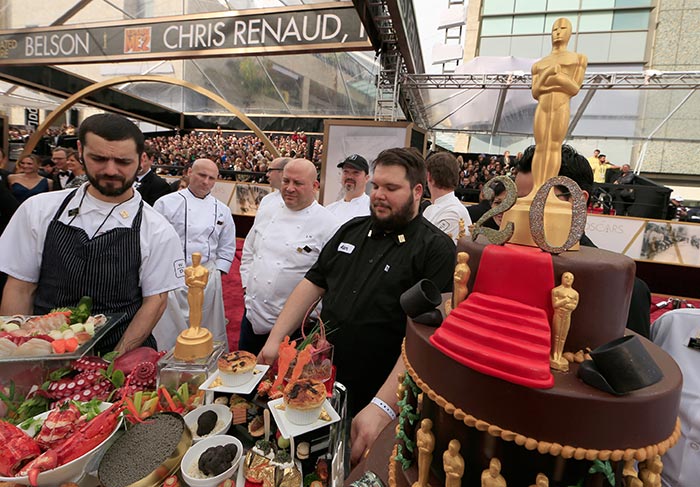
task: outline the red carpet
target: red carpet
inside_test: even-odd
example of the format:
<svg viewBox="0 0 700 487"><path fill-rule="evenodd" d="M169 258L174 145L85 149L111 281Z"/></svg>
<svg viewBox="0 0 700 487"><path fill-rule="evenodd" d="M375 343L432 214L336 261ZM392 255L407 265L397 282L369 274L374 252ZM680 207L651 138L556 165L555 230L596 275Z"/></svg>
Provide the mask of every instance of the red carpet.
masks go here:
<svg viewBox="0 0 700 487"><path fill-rule="evenodd" d="M222 290L226 317L228 320L227 331L229 346L229 350L237 350L239 337L241 320L245 309L240 274L240 260L244 239L237 239L237 248L235 258L229 273L222 278Z"/></svg>

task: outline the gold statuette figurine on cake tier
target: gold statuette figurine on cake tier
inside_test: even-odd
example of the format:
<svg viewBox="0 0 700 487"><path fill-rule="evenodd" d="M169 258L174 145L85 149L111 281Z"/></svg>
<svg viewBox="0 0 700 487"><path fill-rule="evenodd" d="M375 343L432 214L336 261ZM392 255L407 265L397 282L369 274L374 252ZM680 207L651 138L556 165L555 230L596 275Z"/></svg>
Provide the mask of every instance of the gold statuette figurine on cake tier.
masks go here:
<svg viewBox="0 0 700 487"><path fill-rule="evenodd" d="M579 301L579 293L571 287L575 278L571 272L564 272L561 278L561 285L554 288L551 293L552 303L554 310L552 321L552 332L550 362L550 368L563 372L567 372L569 368L568 361L562 356L571 321L571 314L577 308Z"/></svg>
<svg viewBox="0 0 700 487"><path fill-rule="evenodd" d="M467 252L459 252L457 256L457 262L453 277L453 288L452 309L456 308L459 304L465 300L468 293L467 283L468 283L470 277L471 271L468 265L469 255Z"/></svg>
<svg viewBox="0 0 700 487"><path fill-rule="evenodd" d="M635 466L635 462L634 458L625 461L622 473L624 487L643 487L642 481L638 478L638 474Z"/></svg>
<svg viewBox="0 0 700 487"><path fill-rule="evenodd" d="M539 473L536 478L535 483L530 487L549 487L549 481L548 477L544 474L543 473Z"/></svg>
<svg viewBox="0 0 700 487"><path fill-rule="evenodd" d="M552 52L535 63L532 68L532 95L538 102L535 114L533 128L536 147L532 164L533 188L530 194L525 197L519 198L515 206L505 213L502 221L501 229L509 222L513 222L515 226L510 242L525 245L536 246L530 232L529 211L536 192L547 180L558 175L561 163L561 148L568 129L570 114L570 99L578 93L583 81L587 64L587 56L566 50L572 33L572 25L567 18L558 18L552 27ZM568 203L559 201L550 194L545 213L545 220L547 239L554 245L560 245L567 239L571 218L571 209Z"/></svg>
<svg viewBox="0 0 700 487"><path fill-rule="evenodd" d="M462 478L464 473L465 465L463 457L459 453L461 446L460 442L453 438L449 443L448 448L443 455L443 468L446 476L445 487L460 487Z"/></svg>
<svg viewBox="0 0 700 487"><path fill-rule="evenodd" d="M188 288L189 322L189 328L181 332L177 339L174 355L178 360L194 360L206 357L213 351L213 337L210 331L201 326L204 289L208 281L209 270L201 264L201 254L194 252L192 256L192 266L185 268L185 283Z"/></svg>
<svg viewBox="0 0 700 487"><path fill-rule="evenodd" d="M460 239L466 237L466 231L465 224L464 220L460 218L458 222L458 227L459 229L457 238Z"/></svg>
<svg viewBox="0 0 700 487"><path fill-rule="evenodd" d="M416 434L416 445L418 449L418 480L414 483L412 487L427 487L430 468L432 461L435 444L435 438L431 430L433 425L431 419L422 419L420 428Z"/></svg>
<svg viewBox="0 0 700 487"><path fill-rule="evenodd" d="M507 487L507 484L504 478L500 473L501 469L501 465L500 461L496 458L492 458L490 461L489 468L482 472L481 481L481 487Z"/></svg>
<svg viewBox="0 0 700 487"><path fill-rule="evenodd" d="M652 458L650 458L639 464L639 478L642 482L643 487L661 487L662 484L661 479L661 475L663 468L663 466L660 455L656 455Z"/></svg>

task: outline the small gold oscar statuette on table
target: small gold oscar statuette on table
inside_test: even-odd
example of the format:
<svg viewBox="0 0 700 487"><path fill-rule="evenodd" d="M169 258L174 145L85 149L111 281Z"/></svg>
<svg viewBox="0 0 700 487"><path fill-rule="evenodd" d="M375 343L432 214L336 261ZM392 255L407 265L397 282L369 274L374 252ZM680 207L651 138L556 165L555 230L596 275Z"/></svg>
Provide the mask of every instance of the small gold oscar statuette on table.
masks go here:
<svg viewBox="0 0 700 487"><path fill-rule="evenodd" d="M213 337L210 331L201 326L204 289L208 281L209 270L201 264L201 253L192 253L192 266L185 268L185 282L188 288L188 298L190 323L189 328L181 332L177 339L174 354L176 359L188 361L206 357L213 352Z"/></svg>
<svg viewBox="0 0 700 487"><path fill-rule="evenodd" d="M577 308L579 301L579 293L571 287L575 278L571 272L564 272L561 278L561 285L552 289L551 294L554 311L552 322L552 336L550 360L550 368L563 372L567 372L569 368L568 362L563 356L564 345L569 331L571 320L571 314Z"/></svg>
<svg viewBox="0 0 700 487"><path fill-rule="evenodd" d="M443 468L446 476L445 483L445 487L460 487L462 478L464 473L465 465L463 457L459 453L461 446L460 442L453 438L449 443L448 448L443 455Z"/></svg>

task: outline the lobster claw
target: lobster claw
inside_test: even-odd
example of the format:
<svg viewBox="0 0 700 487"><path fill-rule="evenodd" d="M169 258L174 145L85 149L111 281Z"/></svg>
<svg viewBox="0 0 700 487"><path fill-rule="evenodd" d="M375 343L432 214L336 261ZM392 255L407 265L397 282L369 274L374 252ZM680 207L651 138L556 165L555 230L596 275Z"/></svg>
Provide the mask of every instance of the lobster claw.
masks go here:
<svg viewBox="0 0 700 487"><path fill-rule="evenodd" d="M0 475L5 476L15 476L20 465L37 457L41 454L41 450L36 442L23 431L11 424L4 421L0 421L0 445L2 445L2 455L0 455Z"/></svg>
<svg viewBox="0 0 700 487"><path fill-rule="evenodd" d="M36 487L37 485L38 476L41 472L55 468L58 463L58 456L54 450L48 450L20 470L20 475L27 475L31 485Z"/></svg>

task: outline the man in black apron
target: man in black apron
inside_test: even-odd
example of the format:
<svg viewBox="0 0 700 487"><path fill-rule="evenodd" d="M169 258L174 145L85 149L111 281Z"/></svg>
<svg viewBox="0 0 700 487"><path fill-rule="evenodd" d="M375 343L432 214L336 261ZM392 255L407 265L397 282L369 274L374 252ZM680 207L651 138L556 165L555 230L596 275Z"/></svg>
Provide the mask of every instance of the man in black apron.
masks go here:
<svg viewBox="0 0 700 487"><path fill-rule="evenodd" d="M96 344L95 351L103 353L113 350L124 351L143 345L156 347L151 331L165 309L168 291L182 285L184 259L177 235L170 224L143 202L132 186L144 151L144 138L138 127L123 117L110 114L91 116L80 125L78 148L89 182L76 189L50 193L27 200L27 207L17 212L0 242L0 247L17 249L12 258L0 257L0 268L10 276L4 292L0 314L44 314L57 307L75 306L83 295L93 298L93 313L125 313L125 318Z"/></svg>

